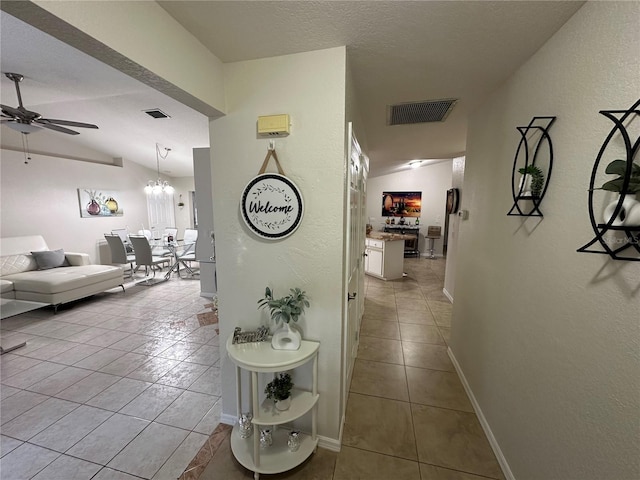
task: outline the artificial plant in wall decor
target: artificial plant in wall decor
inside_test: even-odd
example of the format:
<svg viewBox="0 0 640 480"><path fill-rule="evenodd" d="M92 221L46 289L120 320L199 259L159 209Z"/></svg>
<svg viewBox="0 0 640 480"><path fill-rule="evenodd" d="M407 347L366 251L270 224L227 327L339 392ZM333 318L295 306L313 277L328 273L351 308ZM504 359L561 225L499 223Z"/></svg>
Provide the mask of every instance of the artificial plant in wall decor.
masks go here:
<svg viewBox="0 0 640 480"><path fill-rule="evenodd" d="M516 127L521 136L514 158L512 172L512 195L514 203L507 215L514 216L533 216L542 217L543 215L539 207L548 187L553 165L553 146L548 132L557 117L553 116L534 116L527 126Z"/></svg>
<svg viewBox="0 0 640 480"><path fill-rule="evenodd" d="M640 161L637 157L640 144L640 99L627 110L604 110L599 112L615 124L602 145L593 166L589 186L589 217L595 236L591 241L579 248L577 252L605 254L616 260L640 261L640 202L636 199L640 189ZM607 199L608 192L612 192L618 196Z"/></svg>

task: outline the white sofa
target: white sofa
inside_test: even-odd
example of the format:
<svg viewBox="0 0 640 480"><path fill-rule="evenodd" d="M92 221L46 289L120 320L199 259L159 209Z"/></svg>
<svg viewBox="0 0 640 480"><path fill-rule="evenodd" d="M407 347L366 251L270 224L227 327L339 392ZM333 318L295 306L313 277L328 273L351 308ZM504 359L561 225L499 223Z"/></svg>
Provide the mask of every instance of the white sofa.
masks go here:
<svg viewBox="0 0 640 480"><path fill-rule="evenodd" d="M0 297L6 298L41 302L54 305L56 311L59 305L93 295L118 286L124 290L124 280L122 267L91 264L88 254L64 252L65 265L56 268L40 269L32 252L50 251L43 237L39 235L30 236L8 237L0 239Z"/></svg>

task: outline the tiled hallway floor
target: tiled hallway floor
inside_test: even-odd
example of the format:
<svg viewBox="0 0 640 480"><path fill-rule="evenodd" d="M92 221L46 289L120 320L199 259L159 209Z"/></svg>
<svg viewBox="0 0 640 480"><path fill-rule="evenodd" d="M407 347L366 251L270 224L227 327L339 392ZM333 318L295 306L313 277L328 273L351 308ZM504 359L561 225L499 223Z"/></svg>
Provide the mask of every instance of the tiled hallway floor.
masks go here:
<svg viewBox="0 0 640 480"><path fill-rule="evenodd" d="M177 479L218 425L220 416L219 351L217 324L211 324L211 300L199 296L200 285L197 280L173 278L168 282L151 287L130 285L124 294L117 289L62 308L56 316L49 308L1 320L0 334L3 345L26 339L28 345L0 357L1 377L1 439L0 480L82 480Z"/></svg>
<svg viewBox="0 0 640 480"><path fill-rule="evenodd" d="M304 464L290 472L261 478L273 480L287 478L325 480L468 480L504 479L502 473L461 383L447 354L451 309L451 304L442 292L445 259L406 258L405 265L406 278L388 283L366 275L366 297L359 349L350 390L341 453L320 449ZM227 439L221 445L199 480L224 480L251 479L254 475L234 461Z"/></svg>

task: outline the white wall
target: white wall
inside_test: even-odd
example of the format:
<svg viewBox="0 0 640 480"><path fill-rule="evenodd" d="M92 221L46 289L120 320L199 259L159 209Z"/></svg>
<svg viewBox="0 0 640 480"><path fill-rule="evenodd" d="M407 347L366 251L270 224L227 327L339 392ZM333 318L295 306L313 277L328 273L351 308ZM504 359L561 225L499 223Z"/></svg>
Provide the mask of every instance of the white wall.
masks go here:
<svg viewBox="0 0 640 480"><path fill-rule="evenodd" d="M215 197L214 206L221 338L226 341L235 326L252 329L267 321L266 313L257 309L257 300L262 297L266 286L274 288L277 296L284 296L290 288L299 287L307 291L312 306L299 322L305 339L319 340L321 344L319 359L319 434L334 441L339 438L343 284L342 280L345 140L345 47L224 65L228 115L210 123L210 133ZM276 150L285 173L301 190L306 210L301 225L290 237L277 241L262 240L249 232L240 216L239 205L242 192L247 183L257 175L267 152L268 139L256 138L257 116L288 113L291 119L291 135L276 139ZM222 356L223 414L235 416L235 384L234 369L227 357ZM310 385L310 368L295 372L294 383ZM273 160L267 171L276 171Z"/></svg>
<svg viewBox="0 0 640 480"><path fill-rule="evenodd" d="M100 263L98 252L98 242L104 242L103 234L117 228L129 227L131 231L137 231L142 223L148 225L146 198L143 189L149 179L156 179L156 172L131 162L124 162L123 168L32 154L30 162L25 165L23 153L2 150L0 164L1 235L5 237L35 234L42 234L51 249L62 248L67 251L88 253L94 263ZM90 188L119 191L124 215L119 217L80 218L77 188Z"/></svg>
<svg viewBox="0 0 640 480"><path fill-rule="evenodd" d="M470 210L469 220L461 223L455 301L452 320L451 349L512 472L517 480L635 480L640 478L640 316L640 279L637 262L615 262L602 255L579 253L575 250L594 237L588 218L588 185L594 160L613 123L597 112L607 109L627 109L637 100L640 89L640 2L588 2L470 118L464 185L463 207ZM513 157L520 138L515 126L527 125L533 115L556 115L557 120L550 130L555 157L549 189L540 207L545 216L540 220L505 216L512 204L510 180ZM621 154L621 143L617 136L612 146Z"/></svg>
<svg viewBox="0 0 640 480"><path fill-rule="evenodd" d="M440 226L444 235L444 221L446 205L446 191L451 188L452 176L452 160L447 160L414 169L409 169L393 174L370 178L367 185L367 201L366 212L367 223L373 217L372 225L374 230L383 231L385 218L381 216L383 191L422 191L422 207L420 219L420 236L419 249L423 255L428 251L428 242L425 246L425 237L427 230L427 226ZM434 254L442 255L443 240L439 239L434 241ZM409 217L409 222L413 224L415 219Z"/></svg>
<svg viewBox="0 0 640 480"><path fill-rule="evenodd" d="M189 192L194 191L194 177L178 177L169 179L171 185L175 188L174 199L174 204L176 223L176 228L178 228L178 235L181 240L183 237L185 228L193 228L191 196ZM184 207L178 207L178 202L181 201L185 204Z"/></svg>

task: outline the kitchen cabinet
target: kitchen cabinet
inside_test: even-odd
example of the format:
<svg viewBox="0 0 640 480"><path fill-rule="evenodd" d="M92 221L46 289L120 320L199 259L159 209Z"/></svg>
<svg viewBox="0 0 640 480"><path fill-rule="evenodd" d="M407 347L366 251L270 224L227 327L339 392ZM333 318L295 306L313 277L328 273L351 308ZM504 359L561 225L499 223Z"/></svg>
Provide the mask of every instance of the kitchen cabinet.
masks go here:
<svg viewBox="0 0 640 480"><path fill-rule="evenodd" d="M387 240L381 239L367 238L365 241L365 273L372 276L386 280L391 280L403 277L404 253L404 239L391 239Z"/></svg>

